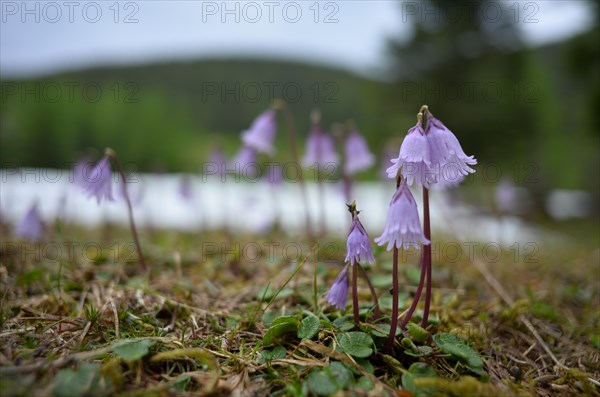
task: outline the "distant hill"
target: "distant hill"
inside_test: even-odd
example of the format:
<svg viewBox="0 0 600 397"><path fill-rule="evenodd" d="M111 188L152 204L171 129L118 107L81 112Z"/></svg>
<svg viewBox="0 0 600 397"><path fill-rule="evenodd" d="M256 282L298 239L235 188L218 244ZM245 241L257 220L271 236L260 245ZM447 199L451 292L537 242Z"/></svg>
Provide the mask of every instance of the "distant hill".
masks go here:
<svg viewBox="0 0 600 397"><path fill-rule="evenodd" d="M252 120L276 98L285 99L296 118L299 135L304 136L308 127L308 115L313 108L321 109L325 126L335 121L356 120L359 125L372 125L376 114L375 100L385 84L330 68L290 62L229 59L222 59L93 69L64 73L35 80L2 82L2 157L4 162L13 162L39 166L58 166L62 159L74 160L74 156L90 147L114 146L143 168L163 167L170 170L192 170L215 143L224 145L230 152L235 149L240 131L248 127ZM51 148L35 142L57 142ZM283 141L283 132L278 135Z"/></svg>
<svg viewBox="0 0 600 397"><path fill-rule="evenodd" d="M324 126L353 119L378 156L385 150L395 151L408 128L414 124L416 110L424 101L459 137L466 151L475 155L481 164L476 176L491 187L496 182L482 164L496 164L504 176L541 192L551 187L599 189L598 178L589 178L587 170L598 170L599 162L597 155L600 121L597 110L600 102L598 27L564 42L540 48L508 52L495 51L478 58L460 61L453 65L457 73L446 73L451 81L433 80L429 74L415 81L379 82L329 67L272 60L226 59L96 68L30 80L2 82L0 118L0 156L3 168L14 166L64 167L92 149L115 148L126 162L136 163L139 170L196 171L218 145L231 157L240 147L239 135L274 98L286 99L294 116L301 144L307 133L309 112L316 107L322 110ZM290 160L284 123L280 122L276 160ZM523 176L535 169L536 178L533 183ZM472 96L468 85L476 84ZM456 96L456 85L462 94Z"/></svg>

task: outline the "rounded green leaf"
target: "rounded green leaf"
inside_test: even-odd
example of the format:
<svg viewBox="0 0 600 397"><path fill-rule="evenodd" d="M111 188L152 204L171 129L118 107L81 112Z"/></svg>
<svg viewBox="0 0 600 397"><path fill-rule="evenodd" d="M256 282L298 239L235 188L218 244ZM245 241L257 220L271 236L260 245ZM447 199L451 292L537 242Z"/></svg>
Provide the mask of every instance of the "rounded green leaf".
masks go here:
<svg viewBox="0 0 600 397"><path fill-rule="evenodd" d="M280 337L289 332L293 332L297 330L298 324L298 319L294 316L284 316L276 319L272 322L270 327L263 337L263 345L269 345L273 343L275 339Z"/></svg>
<svg viewBox="0 0 600 397"><path fill-rule="evenodd" d="M363 358L369 357L373 352L373 340L370 335L362 332L350 332L342 334L338 337L338 342L343 350L354 357Z"/></svg>
<svg viewBox="0 0 600 397"><path fill-rule="evenodd" d="M484 361L477 352L463 342L464 341L456 335L448 333L441 333L443 334L434 335L433 339L435 343L442 352L449 354L454 358L464 364L475 373L480 375L484 375L483 367Z"/></svg>
<svg viewBox="0 0 600 397"><path fill-rule="evenodd" d="M313 315L309 315L302 320L298 328L297 334L298 338L303 339L311 339L317 333L319 329L320 323L319 319Z"/></svg>
<svg viewBox="0 0 600 397"><path fill-rule="evenodd" d="M308 377L308 385L311 390L315 393L320 396L328 396L334 393L339 389L334 379L326 372L323 370L314 369Z"/></svg>
<svg viewBox="0 0 600 397"><path fill-rule="evenodd" d="M411 339L415 342L423 342L427 340L429 336L429 333L424 329L417 324L412 322L407 323L407 328L411 337Z"/></svg>

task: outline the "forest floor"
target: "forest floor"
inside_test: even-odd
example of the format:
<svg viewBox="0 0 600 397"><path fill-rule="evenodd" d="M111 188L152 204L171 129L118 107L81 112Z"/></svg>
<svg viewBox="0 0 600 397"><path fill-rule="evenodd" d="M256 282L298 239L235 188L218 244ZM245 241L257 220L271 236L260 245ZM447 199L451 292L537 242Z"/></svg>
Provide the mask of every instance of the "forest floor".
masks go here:
<svg viewBox="0 0 600 397"><path fill-rule="evenodd" d="M379 296L381 318L374 320L371 295L365 281L359 280L361 324L354 326L351 301L343 312L326 303L325 294L341 269L345 254L345 240L323 238L316 244L276 231L258 236L233 236L224 232L187 234L165 231L142 231L142 242L151 272L142 273L130 238L126 231L110 226L92 231L64 225L53 230L48 241L33 244L13 239L3 227L0 272L0 394L4 396L268 396L350 395L363 396L600 396L600 262L596 230L586 234L577 224L550 239L507 247L453 241L449 235L434 251L432 316L425 330L416 325L422 314L420 305L409 329L399 334L391 355L383 353L391 310L391 253L379 248L375 249L376 264L366 268ZM401 253L400 312L407 311L419 280L418 253Z"/></svg>

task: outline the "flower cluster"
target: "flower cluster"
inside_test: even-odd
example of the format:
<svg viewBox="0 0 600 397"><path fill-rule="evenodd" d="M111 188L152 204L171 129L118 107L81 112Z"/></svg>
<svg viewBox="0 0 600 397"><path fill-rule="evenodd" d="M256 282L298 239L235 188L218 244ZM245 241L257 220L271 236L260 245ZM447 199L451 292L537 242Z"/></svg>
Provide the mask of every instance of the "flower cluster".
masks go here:
<svg viewBox="0 0 600 397"><path fill-rule="evenodd" d="M399 171L410 187L414 183L428 188L435 183L442 187L449 186L454 186L461 182L465 176L475 171L469 166L478 163L473 156L467 156L463 150L457 138L442 122L437 119L425 107L424 112L419 114L419 118L416 125L409 130L401 146L398 157L390 161L394 164L387 169L388 178L396 179ZM422 117L426 117L426 126L424 130Z"/></svg>

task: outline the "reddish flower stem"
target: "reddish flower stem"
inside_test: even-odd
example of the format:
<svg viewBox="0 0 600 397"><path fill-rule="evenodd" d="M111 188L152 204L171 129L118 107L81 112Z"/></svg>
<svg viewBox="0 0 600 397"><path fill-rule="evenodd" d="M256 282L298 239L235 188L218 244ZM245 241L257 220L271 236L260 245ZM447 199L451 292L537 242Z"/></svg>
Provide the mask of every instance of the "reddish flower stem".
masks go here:
<svg viewBox="0 0 600 397"><path fill-rule="evenodd" d="M424 236L431 242L423 247L423 254L422 273L426 271L427 284L426 287L424 312L422 320L421 327L426 328L429 315L431 299L432 279L431 237L430 228L429 196L428 189L424 187L423 190L424 225Z"/></svg>
<svg viewBox="0 0 600 397"><path fill-rule="evenodd" d="M421 296L423 288L425 281L426 270L424 266L424 249L422 253L421 268L421 272L419 284L410 308L408 312L403 320L400 325L400 328L404 330L407 324L410 320L415 311Z"/></svg>

